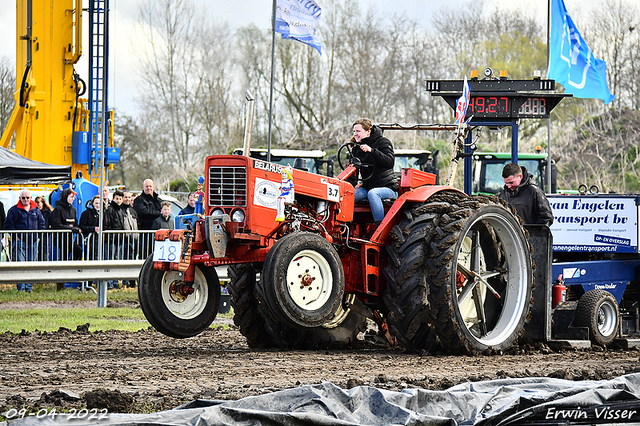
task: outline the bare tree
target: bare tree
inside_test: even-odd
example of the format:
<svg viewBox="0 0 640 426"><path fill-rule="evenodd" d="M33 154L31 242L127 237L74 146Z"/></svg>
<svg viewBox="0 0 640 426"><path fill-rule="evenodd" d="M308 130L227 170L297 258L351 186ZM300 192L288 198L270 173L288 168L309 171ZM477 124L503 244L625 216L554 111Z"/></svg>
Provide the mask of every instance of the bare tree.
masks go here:
<svg viewBox="0 0 640 426"><path fill-rule="evenodd" d="M227 23L219 23L207 27L200 40L199 48L202 54L200 67L202 71L202 83L200 105L196 107L205 143L199 152L205 155L227 153L233 148L240 145L242 141L242 125L239 102L233 98L232 78L233 70L233 35Z"/></svg>
<svg viewBox="0 0 640 426"><path fill-rule="evenodd" d="M15 99L14 95L16 91L15 70L15 66L8 56L0 57L0 135L7 125L15 104Z"/></svg>
<svg viewBox="0 0 640 426"><path fill-rule="evenodd" d="M154 118L156 127L162 136L171 146L175 165L183 171L199 159L194 158L191 148L198 143L197 138L200 128L198 116L203 90L204 71L199 65L201 61L201 52L196 48L203 33L203 15L190 0L145 0L140 9L140 17L137 28L146 43L140 45L139 70L144 79L141 89L140 106L146 116Z"/></svg>
<svg viewBox="0 0 640 426"><path fill-rule="evenodd" d="M636 77L631 70L638 70L638 32L636 28L640 22L640 12L636 6L624 0L605 0L597 9L593 11L588 42L597 57L604 59L607 64L607 78L610 90L616 97L613 106L618 107L626 107L633 106L634 100L637 96L637 86Z"/></svg>
<svg viewBox="0 0 640 426"><path fill-rule="evenodd" d="M243 88L250 89L256 100L256 108L254 126L256 136L254 140L254 146L262 145L266 146L268 125L270 76L271 75L270 64L271 41L270 32L266 32L252 24L240 28L236 33L236 43L237 51L236 58L241 74ZM280 120L276 119L273 124L277 127L273 139L278 140L279 127ZM279 113L279 108L275 107L275 113ZM275 92L276 104L278 100Z"/></svg>

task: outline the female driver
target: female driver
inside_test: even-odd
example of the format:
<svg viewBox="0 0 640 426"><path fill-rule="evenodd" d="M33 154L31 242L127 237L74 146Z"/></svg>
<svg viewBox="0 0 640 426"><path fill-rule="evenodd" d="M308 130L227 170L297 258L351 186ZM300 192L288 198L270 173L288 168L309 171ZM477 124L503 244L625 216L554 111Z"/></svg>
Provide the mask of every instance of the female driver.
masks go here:
<svg viewBox="0 0 640 426"><path fill-rule="evenodd" d="M392 143L382 135L381 129L374 125L369 119L364 118L354 121L353 126L353 136L351 140L357 144L352 151L353 157L357 157L363 165L359 172L359 181L356 186L355 203L368 199L374 220L378 224L384 219L384 212L382 199L397 199L398 184L394 169L394 152Z"/></svg>

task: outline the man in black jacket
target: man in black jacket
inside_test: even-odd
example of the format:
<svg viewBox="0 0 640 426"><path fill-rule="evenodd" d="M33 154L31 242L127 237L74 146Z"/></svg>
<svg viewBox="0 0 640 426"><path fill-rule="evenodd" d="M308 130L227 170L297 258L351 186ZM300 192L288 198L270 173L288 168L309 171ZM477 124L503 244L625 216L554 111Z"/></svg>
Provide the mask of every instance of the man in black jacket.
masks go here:
<svg viewBox="0 0 640 426"><path fill-rule="evenodd" d="M4 228L4 224L6 217L6 216L3 203L1 201L0 204L0 229L2 229Z"/></svg>
<svg viewBox="0 0 640 426"><path fill-rule="evenodd" d="M505 183L504 189L497 196L513 205L519 215L523 220L525 224L545 224L550 226L553 222L553 214L549 203L544 193L532 182L533 175L528 172L525 167L521 167L516 164L510 163L504 166L502 175Z"/></svg>
<svg viewBox="0 0 640 426"><path fill-rule="evenodd" d="M155 219L161 215L161 202L158 198L158 194L154 192L154 182L150 179L146 179L143 184L143 193L136 197L133 206L137 213L139 222L139 228L143 230L150 230Z"/></svg>
<svg viewBox="0 0 640 426"><path fill-rule="evenodd" d="M146 179L143 183L143 193L136 197L134 201L133 206L138 215L139 229L144 230L151 230L154 222L161 214L161 203L157 195L154 191L154 182L150 179ZM146 258L152 253L153 247L153 234L143 234L141 242L140 251L142 258Z"/></svg>
<svg viewBox="0 0 640 426"><path fill-rule="evenodd" d="M353 140L357 145L352 151L353 156L359 159L364 166L358 171L361 182L356 184L355 202L363 201L368 199L374 220L377 224L384 219L384 211L382 199L397 199L398 184L394 169L395 157L392 143L382 135L381 129L374 125L367 118L356 120L353 125Z"/></svg>

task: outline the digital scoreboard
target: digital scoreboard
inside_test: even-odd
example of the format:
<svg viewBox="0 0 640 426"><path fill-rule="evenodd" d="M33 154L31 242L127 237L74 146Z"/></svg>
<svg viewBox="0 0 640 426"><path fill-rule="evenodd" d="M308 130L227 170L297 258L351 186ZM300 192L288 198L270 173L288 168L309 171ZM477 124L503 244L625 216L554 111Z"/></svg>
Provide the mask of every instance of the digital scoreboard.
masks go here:
<svg viewBox="0 0 640 426"><path fill-rule="evenodd" d="M572 96L567 94L544 93L555 89L555 80L548 80L536 79L532 80L469 80L470 92L470 100L465 117L473 116L473 120L493 120L528 118L548 118L550 113L564 97ZM427 90L431 92L433 96L441 96L451 107L455 112L457 101L462 94L463 80L441 80L439 81L427 81Z"/></svg>

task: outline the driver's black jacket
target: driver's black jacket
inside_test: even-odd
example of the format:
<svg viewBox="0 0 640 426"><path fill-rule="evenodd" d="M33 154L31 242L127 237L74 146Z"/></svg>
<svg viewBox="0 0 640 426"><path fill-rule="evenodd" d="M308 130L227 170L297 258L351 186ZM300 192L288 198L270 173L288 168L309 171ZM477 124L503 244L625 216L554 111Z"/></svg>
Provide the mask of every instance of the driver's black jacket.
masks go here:
<svg viewBox="0 0 640 426"><path fill-rule="evenodd" d="M370 136L361 140L360 144L366 144L373 149L368 153L363 151L356 145L352 151L353 156L358 158L364 166L358 172L363 182L363 187L368 190L379 187L387 187L395 191L399 189L397 178L394 172L394 166L395 160L393 146L389 139L383 136L379 127L373 125ZM357 177L353 176L347 180L355 186L356 178Z"/></svg>

